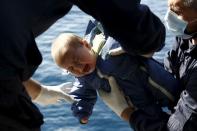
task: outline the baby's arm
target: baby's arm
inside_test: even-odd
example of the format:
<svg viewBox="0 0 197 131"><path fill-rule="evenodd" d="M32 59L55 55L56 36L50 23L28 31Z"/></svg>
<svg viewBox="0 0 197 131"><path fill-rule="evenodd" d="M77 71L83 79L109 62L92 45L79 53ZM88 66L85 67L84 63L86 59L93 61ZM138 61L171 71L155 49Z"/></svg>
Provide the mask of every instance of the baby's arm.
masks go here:
<svg viewBox="0 0 197 131"><path fill-rule="evenodd" d="M73 103L71 109L73 111L73 115L78 118L81 124L86 124L88 121L88 119L92 113L93 108L95 103L97 99L97 95L96 90L92 88L89 84L84 81L80 79L78 79L74 84L73 89L72 89L70 94L76 99L76 102Z"/></svg>

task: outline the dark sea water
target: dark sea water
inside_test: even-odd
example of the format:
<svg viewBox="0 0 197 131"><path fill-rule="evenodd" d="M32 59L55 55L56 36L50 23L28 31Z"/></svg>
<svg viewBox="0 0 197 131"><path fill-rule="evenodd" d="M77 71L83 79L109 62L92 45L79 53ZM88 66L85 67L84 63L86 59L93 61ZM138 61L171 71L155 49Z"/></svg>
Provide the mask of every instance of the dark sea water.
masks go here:
<svg viewBox="0 0 197 131"><path fill-rule="evenodd" d="M109 109L105 106L101 100L98 100L94 109L93 115L92 115L88 124L86 125L80 125L77 119L74 118L70 109L70 105L64 102L60 103L56 105L44 106L38 106L44 115L44 119L45 123L42 127L42 131L128 131L132 130L129 125L129 124L123 121L118 117ZM69 75L62 73L62 70L57 67L52 60L50 53L50 49L51 43L57 35L63 32L68 32L75 33L81 36L83 36L88 21L91 17L86 15L77 8L78 7L73 7L69 14L64 17L55 23L51 28L36 39L40 50L43 55L43 61L41 65L35 74L33 78L46 85L54 85L69 81L73 81L73 77ZM147 4L156 15L159 16L162 21L164 16L167 9L167 0L142 0L142 3ZM161 62L166 52L171 48L172 42L172 37L168 36L170 35L167 31L166 45L162 51L158 53L156 53L154 57Z"/></svg>

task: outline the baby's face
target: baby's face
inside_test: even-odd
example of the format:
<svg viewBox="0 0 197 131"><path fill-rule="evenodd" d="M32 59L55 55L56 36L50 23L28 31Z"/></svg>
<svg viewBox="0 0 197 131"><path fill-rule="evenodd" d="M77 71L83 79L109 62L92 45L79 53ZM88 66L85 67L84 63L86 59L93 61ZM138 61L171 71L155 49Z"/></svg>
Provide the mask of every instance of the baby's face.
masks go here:
<svg viewBox="0 0 197 131"><path fill-rule="evenodd" d="M94 71L96 66L96 56L91 49L91 47L89 46L85 46L85 44L82 44L82 46L76 49L72 47L69 48L67 53L68 53L64 58L63 68L70 72L74 75L78 77L86 75Z"/></svg>

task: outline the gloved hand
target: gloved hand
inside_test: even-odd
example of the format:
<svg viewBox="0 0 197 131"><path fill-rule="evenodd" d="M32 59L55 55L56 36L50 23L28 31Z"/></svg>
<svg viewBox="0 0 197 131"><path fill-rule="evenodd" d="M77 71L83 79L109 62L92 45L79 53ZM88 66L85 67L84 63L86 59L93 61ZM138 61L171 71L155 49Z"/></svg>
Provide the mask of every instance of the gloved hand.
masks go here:
<svg viewBox="0 0 197 131"><path fill-rule="evenodd" d="M106 92L101 89L98 90L98 93L99 95L107 106L113 111L121 118L126 121L129 121L130 117L130 116L136 109L130 100L126 100L124 93L121 91L119 86L116 81L114 77L110 76L102 75L100 71L98 69L98 75L103 78L108 79L109 83L111 87L111 92L109 93Z"/></svg>
<svg viewBox="0 0 197 131"><path fill-rule="evenodd" d="M68 83L64 83L56 86L49 86L41 85L41 90L39 94L33 101L39 104L44 105L54 104L58 102L57 101L62 99L69 103L71 103L75 102L74 98L70 95L68 94L70 91L73 85L72 82L66 82Z"/></svg>

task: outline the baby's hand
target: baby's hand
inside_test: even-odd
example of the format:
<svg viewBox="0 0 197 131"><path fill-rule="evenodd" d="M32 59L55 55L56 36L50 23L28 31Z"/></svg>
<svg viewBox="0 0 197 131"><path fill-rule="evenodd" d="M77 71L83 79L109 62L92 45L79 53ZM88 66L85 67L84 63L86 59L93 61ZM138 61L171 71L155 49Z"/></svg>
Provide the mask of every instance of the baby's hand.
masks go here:
<svg viewBox="0 0 197 131"><path fill-rule="evenodd" d="M90 117L92 113L93 105L87 102L83 101L78 101L80 102L74 102L72 105L71 110L73 111L73 115L78 119L81 124L87 124L89 120L89 116Z"/></svg>
<svg viewBox="0 0 197 131"><path fill-rule="evenodd" d="M80 121L81 124L87 124L89 120L88 119L90 118L86 117L83 117L85 118L81 118Z"/></svg>

